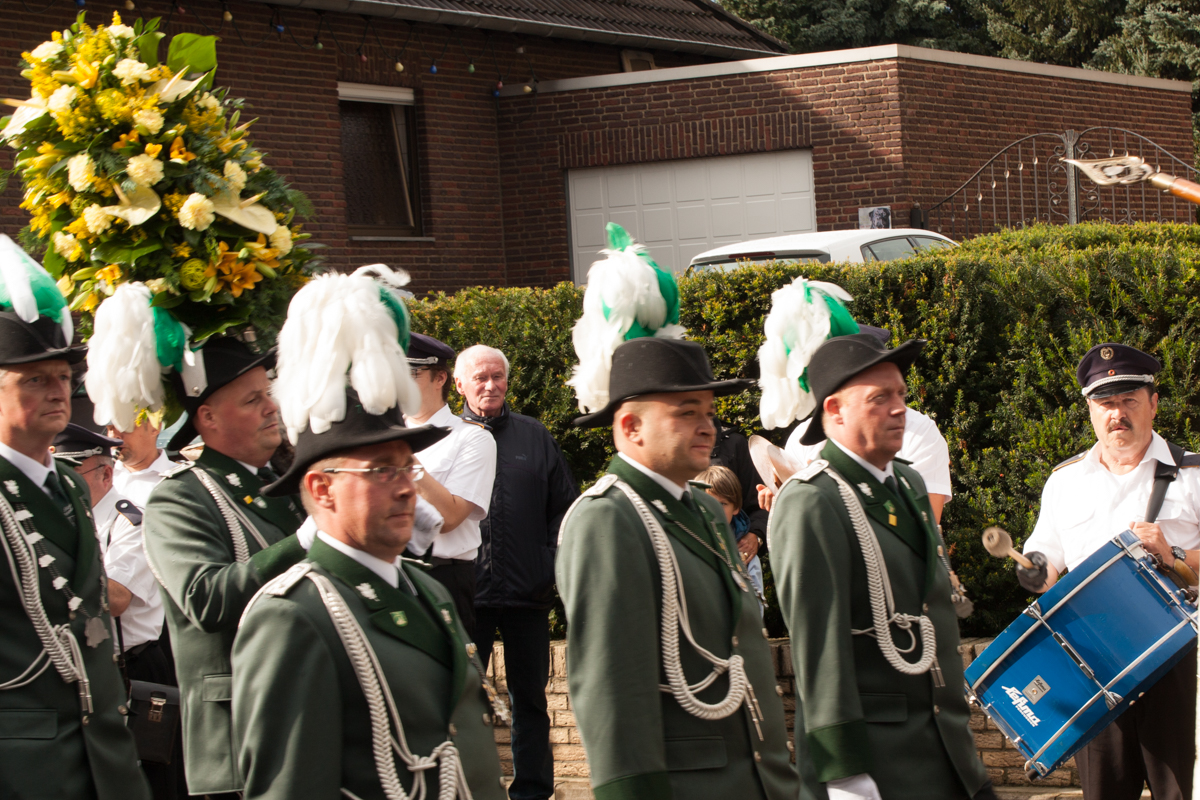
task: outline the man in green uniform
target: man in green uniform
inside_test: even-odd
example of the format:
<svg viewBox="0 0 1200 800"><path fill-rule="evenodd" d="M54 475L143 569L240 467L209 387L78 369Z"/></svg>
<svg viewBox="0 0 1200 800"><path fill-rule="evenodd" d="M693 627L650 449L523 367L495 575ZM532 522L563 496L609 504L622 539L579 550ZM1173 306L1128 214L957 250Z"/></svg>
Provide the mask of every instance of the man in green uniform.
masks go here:
<svg viewBox="0 0 1200 800"><path fill-rule="evenodd" d="M167 447L173 450L187 445L198 432L205 446L199 460L168 472L149 498L142 527L150 564L165 591L166 614L181 694L185 771L191 795L214 795L241 791L230 718L231 678L230 655L237 624L247 602L264 582L303 558L303 549L293 535L303 519L295 497L268 498L259 497L259 489L277 477L266 465L281 442L277 407L269 395L268 369L274 366L274 354L256 355L235 338L211 338L196 355L203 360L203 386L193 373L172 373L189 418Z"/></svg>
<svg viewBox="0 0 1200 800"><path fill-rule="evenodd" d="M113 656L105 582L86 484L74 471L53 461L49 446L70 420L71 365L83 360L84 349L69 347L70 314L50 277L3 236L1 257L19 262L3 276L38 271L25 295L37 305L16 311L10 298L21 296L18 287L0 284L4 299L0 317L0 538L4 552L0 580L0 797L27 800L149 800L149 789L138 768L134 742L125 725L126 696Z"/></svg>
<svg viewBox="0 0 1200 800"><path fill-rule="evenodd" d="M742 390L745 380L715 381L704 349L693 342L645 336L625 342L613 351L607 405L575 423L584 426L612 425L617 452L606 475L580 498L564 520L555 571L568 618L569 689L597 800L703 800L707 798L796 798L800 791L796 770L791 766L784 715L768 646L753 593L719 503L689 480L707 467L714 441L713 396Z"/></svg>
<svg viewBox="0 0 1200 800"><path fill-rule="evenodd" d="M411 378L401 342L407 339L407 316L397 297L376 305L362 300L382 297L380 286L365 274L318 277L297 294L280 337L278 396L297 454L286 476L263 490L267 496L287 496L298 489L317 530L306 560L265 585L246 608L233 650L233 713L246 798L334 800L338 798L446 797L500 800L505 797L483 669L449 592L414 561L400 559L412 535L420 466L413 454L445 438L451 430L427 425L406 427L400 403L419 404L421 395ZM331 345L333 367L314 376L304 334ZM361 369L362 362L375 363L379 370ZM323 388L312 383L323 377L331 384Z"/></svg>
<svg viewBox="0 0 1200 800"><path fill-rule="evenodd" d="M803 721L796 724L797 747L803 740L831 800L910 800L995 797L968 727L957 625L945 552L922 479L907 463L895 458L904 437L906 384L903 376L925 343L914 339L890 351L868 332L829 339L816 350L806 370L817 407L801 444L828 439L819 458L783 485L772 508L768 534L781 609L790 631L798 694L803 704Z"/></svg>

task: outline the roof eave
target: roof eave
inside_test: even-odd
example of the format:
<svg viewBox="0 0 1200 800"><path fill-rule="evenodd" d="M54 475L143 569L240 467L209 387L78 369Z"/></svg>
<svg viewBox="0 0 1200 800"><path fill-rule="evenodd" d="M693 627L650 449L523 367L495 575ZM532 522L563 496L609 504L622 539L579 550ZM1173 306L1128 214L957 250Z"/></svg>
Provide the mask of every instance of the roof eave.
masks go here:
<svg viewBox="0 0 1200 800"><path fill-rule="evenodd" d="M506 17L410 6L376 0L271 0L270 5L297 8L306 8L336 13L394 19L430 24L437 24L553 38L567 39L632 48L685 53L734 60L767 56L775 54L766 44L761 48L754 48L616 32Z"/></svg>

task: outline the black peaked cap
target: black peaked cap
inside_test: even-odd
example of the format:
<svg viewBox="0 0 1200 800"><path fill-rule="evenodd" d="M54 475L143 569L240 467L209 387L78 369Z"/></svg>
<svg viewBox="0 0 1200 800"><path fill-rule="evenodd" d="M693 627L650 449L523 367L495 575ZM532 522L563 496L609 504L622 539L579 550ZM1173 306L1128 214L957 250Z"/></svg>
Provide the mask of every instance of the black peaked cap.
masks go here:
<svg viewBox="0 0 1200 800"><path fill-rule="evenodd" d="M14 311L0 311L0 366L13 365L60 359L72 364L80 363L86 357L86 346L68 346L60 323L41 315L32 323L23 321ZM62 313L70 313L64 309Z"/></svg>
<svg viewBox="0 0 1200 800"><path fill-rule="evenodd" d="M56 459L63 461L72 466L78 466L83 460L96 455L111 455L111 449L123 443L121 439L112 438L95 432L75 423L69 423L65 429L55 437L53 445L53 454Z"/></svg>
<svg viewBox="0 0 1200 800"><path fill-rule="evenodd" d="M295 446L295 457L288 471L277 481L261 489L261 494L271 497L280 497L298 493L303 476L314 463L349 450L394 441L406 441L415 453L437 442L450 434L450 429L428 425L407 428L400 408L394 407L379 415L367 413L354 390L347 389L346 414L342 421L333 423L328 430L320 434L314 434L310 425L301 433Z"/></svg>
<svg viewBox="0 0 1200 800"><path fill-rule="evenodd" d="M624 342L613 352L609 386L610 403L601 410L575 419L572 424L579 427L598 427L612 424L615 411L622 402L638 396L659 393L672 393L709 390L720 396L736 393L752 386L754 382L744 379L716 380L703 347L697 343L680 339L641 337Z"/></svg>
<svg viewBox="0 0 1200 800"><path fill-rule="evenodd" d="M407 355L409 363L413 367L438 365L443 367L457 356L454 349L437 339L430 336L418 333L411 333Z"/></svg>
<svg viewBox="0 0 1200 800"><path fill-rule="evenodd" d="M800 440L802 445L816 445L827 438L822 423L824 401L854 377L869 368L882 363L894 363L903 374L911 367L925 344L925 340L911 339L891 351L874 333L868 332L832 338L823 343L812 356L807 369L808 379L816 405L811 422Z"/></svg>
<svg viewBox="0 0 1200 800"><path fill-rule="evenodd" d="M1126 393L1145 386L1153 386L1155 376L1161 369L1161 364L1156 358L1133 347L1119 343L1107 342L1092 347L1081 360L1077 369L1077 379L1087 399L1097 399Z"/></svg>
<svg viewBox="0 0 1200 800"><path fill-rule="evenodd" d="M173 387L189 416L168 443L168 450L177 451L191 443L197 434L193 421L194 415L213 393L255 368L262 367L268 370L274 368L276 356L274 349L263 354L255 353L243 342L231 336L215 336L206 340L196 355L203 359L207 384L203 386L187 386L182 375L173 371L170 377Z"/></svg>

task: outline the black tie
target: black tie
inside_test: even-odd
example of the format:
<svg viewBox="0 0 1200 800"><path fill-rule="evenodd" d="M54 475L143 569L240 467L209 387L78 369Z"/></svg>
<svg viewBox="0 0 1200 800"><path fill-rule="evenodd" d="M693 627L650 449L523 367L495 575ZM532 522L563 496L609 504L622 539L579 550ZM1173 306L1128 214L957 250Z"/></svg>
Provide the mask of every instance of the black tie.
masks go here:
<svg viewBox="0 0 1200 800"><path fill-rule="evenodd" d="M45 485L49 492L50 497L57 503L65 516L72 525L76 525L76 519L73 505L58 476L55 471L51 471L47 474Z"/></svg>
<svg viewBox="0 0 1200 800"><path fill-rule="evenodd" d="M896 497L900 497L896 480L893 475L889 475L884 479L884 484Z"/></svg>
<svg viewBox="0 0 1200 800"><path fill-rule="evenodd" d="M256 475L264 484L269 484L278 480L278 475L268 466L263 466L257 470Z"/></svg>
<svg viewBox="0 0 1200 800"><path fill-rule="evenodd" d="M684 491L681 497L681 502L691 513L697 513L698 511L696 504L689 491Z"/></svg>

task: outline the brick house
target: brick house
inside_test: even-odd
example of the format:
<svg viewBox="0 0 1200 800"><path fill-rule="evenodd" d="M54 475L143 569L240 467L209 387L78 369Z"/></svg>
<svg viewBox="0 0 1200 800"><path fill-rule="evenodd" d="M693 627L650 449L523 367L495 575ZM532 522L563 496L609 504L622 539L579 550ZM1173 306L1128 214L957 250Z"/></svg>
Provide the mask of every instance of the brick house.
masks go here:
<svg viewBox="0 0 1200 800"><path fill-rule="evenodd" d="M584 0L457 3L453 0L296 0L294 5L238 0L127 0L120 13L162 17L168 34L184 30L221 36L217 82L252 103L255 142L269 153L270 163L312 199L318 212L307 226L337 268L381 261L409 269L416 292L451 291L469 285L546 285L584 276L609 218L626 224L663 264L681 270L694 255L718 244L776 234L857 226L859 208L889 205L897 225L908 223L914 205L929 210L1007 143L1028 134L1103 126L1133 130L1186 161L1191 161L1190 84L897 46L786 56L781 45L705 0ZM5 64L71 22L77 9L66 0L40 11L8 10L0 42ZM0 202L0 231L14 234L25 222L15 180ZM15 68L0 74L0 96L24 96L27 87ZM1135 212L1145 218L1185 218L1187 210L1170 207ZM1035 165L1027 153L1010 164L1013 183ZM111 16L112 0L87 4L93 20ZM1009 223L1054 216L1030 210ZM1055 153L1046 151L1038 162L1044 173ZM959 199L976 213L987 203Z"/></svg>

